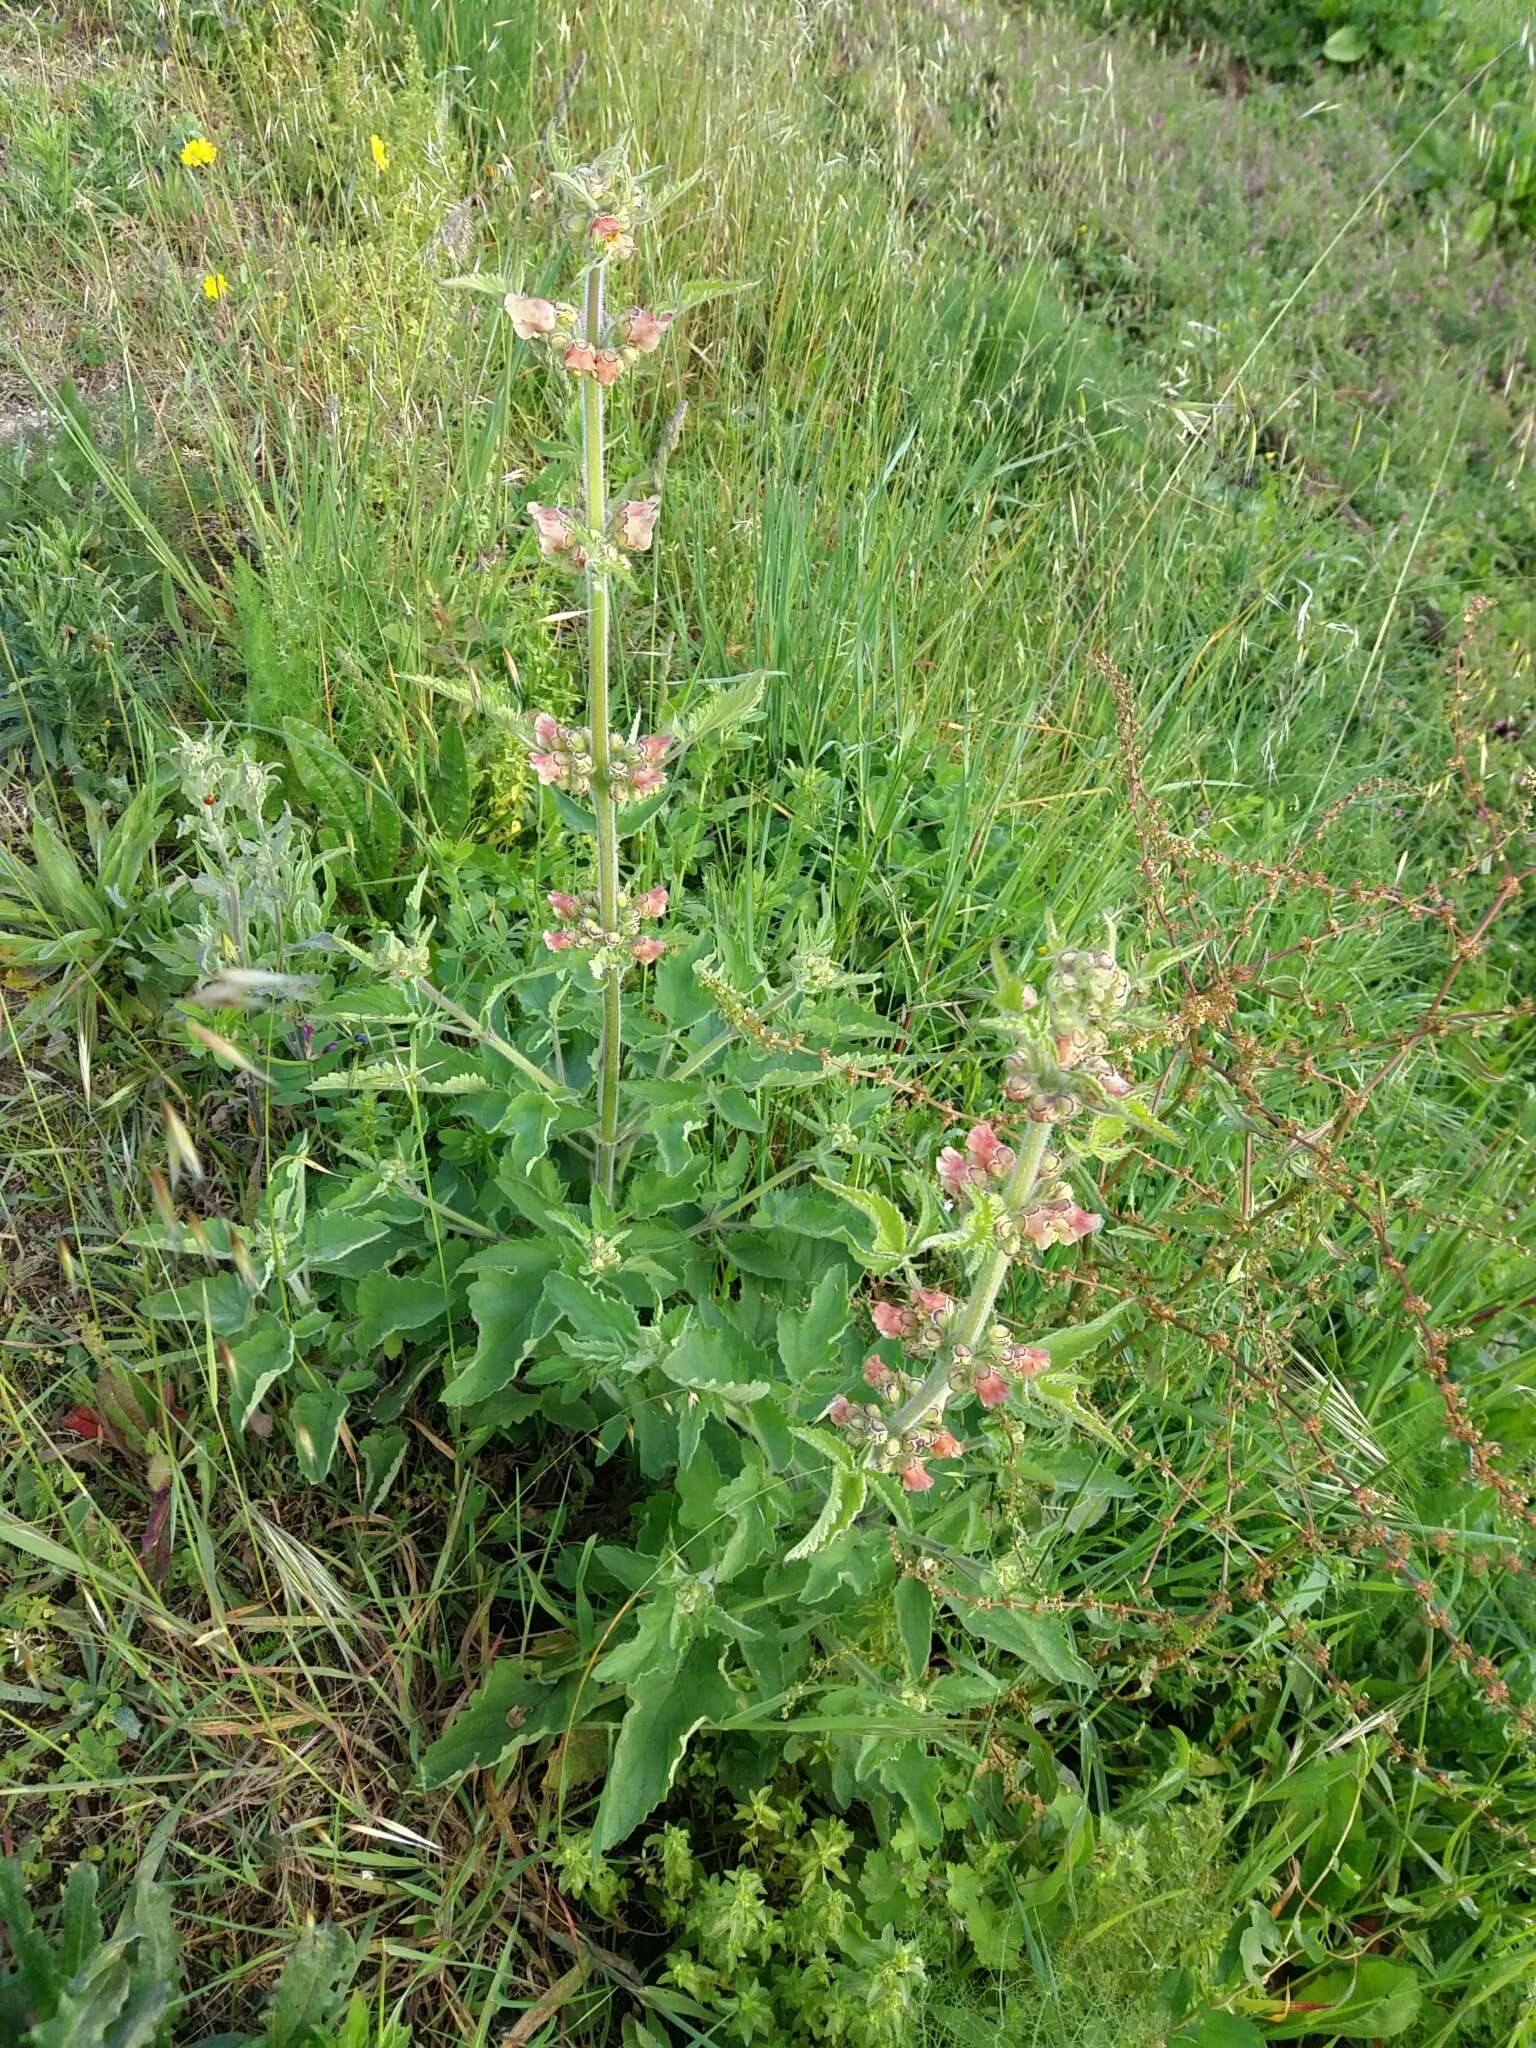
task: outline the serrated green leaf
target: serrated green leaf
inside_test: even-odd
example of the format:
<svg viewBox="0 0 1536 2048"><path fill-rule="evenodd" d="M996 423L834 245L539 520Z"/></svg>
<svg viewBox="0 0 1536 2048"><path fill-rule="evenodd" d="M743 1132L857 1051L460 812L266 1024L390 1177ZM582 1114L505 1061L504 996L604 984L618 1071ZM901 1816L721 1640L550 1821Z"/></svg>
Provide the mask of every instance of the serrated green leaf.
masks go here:
<svg viewBox="0 0 1536 2048"><path fill-rule="evenodd" d="M817 1520L805 1537L785 1553L785 1563L795 1563L810 1558L826 1547L849 1528L863 1508L867 1493L867 1473L857 1468L834 1465L829 1476L829 1492Z"/></svg>
<svg viewBox="0 0 1536 2048"><path fill-rule="evenodd" d="M276 1315L262 1314L250 1332L230 1347L225 1362L227 1404L234 1433L243 1432L268 1389L291 1369L296 1359L292 1330Z"/></svg>
<svg viewBox="0 0 1536 2048"><path fill-rule="evenodd" d="M621 1725L610 1770L604 1784L593 1832L595 1850L604 1854L625 1840L666 1796L691 1738L701 1727L724 1720L734 1709L735 1697L720 1668L718 1647L701 1640L691 1645L665 1682L647 1682L641 1697L630 1706Z"/></svg>
<svg viewBox="0 0 1536 2048"><path fill-rule="evenodd" d="M487 1398L504 1388L518 1373L543 1295L546 1280L559 1262L558 1248L546 1242L515 1239L489 1249L468 1261L464 1270L476 1275L468 1289L468 1304L480 1335L474 1357L444 1389L443 1400L448 1407L462 1407Z"/></svg>
<svg viewBox="0 0 1536 2048"><path fill-rule="evenodd" d="M908 1256L911 1245L911 1229L903 1213L895 1203L874 1191L855 1189L825 1176L813 1175L815 1183L858 1210L875 1226L873 1245L860 1247L850 1236L848 1240L862 1262L871 1270L885 1271Z"/></svg>
<svg viewBox="0 0 1536 2048"><path fill-rule="evenodd" d="M531 1663L513 1658L494 1662L464 1709L428 1748L423 1761L423 1776L428 1789L438 1789L473 1768L489 1768L523 1747L564 1726L580 1679L574 1674L554 1678Z"/></svg>
<svg viewBox="0 0 1536 2048"><path fill-rule="evenodd" d="M776 1320L779 1354L792 1381L803 1385L841 1366L840 1340L849 1323L848 1289L839 1266L832 1265L821 1275L805 1307L781 1310Z"/></svg>
<svg viewBox="0 0 1536 2048"><path fill-rule="evenodd" d="M290 1405L287 1418L301 1472L310 1484L319 1484L328 1474L336 1452L340 1428L348 1406L347 1395L334 1388L309 1388L297 1395Z"/></svg>
<svg viewBox="0 0 1536 2048"><path fill-rule="evenodd" d="M1075 1652L1067 1625L1057 1617L1032 1615L1003 1605L985 1605L948 1594L945 1602L969 1635L1016 1656L1039 1673L1059 1683L1086 1685L1094 1683L1094 1672Z"/></svg>
<svg viewBox="0 0 1536 2048"><path fill-rule="evenodd" d="M362 1505L367 1513L376 1513L390 1490L403 1462L408 1443L407 1433L401 1426L392 1426L368 1432L359 1439L357 1449L363 1465Z"/></svg>

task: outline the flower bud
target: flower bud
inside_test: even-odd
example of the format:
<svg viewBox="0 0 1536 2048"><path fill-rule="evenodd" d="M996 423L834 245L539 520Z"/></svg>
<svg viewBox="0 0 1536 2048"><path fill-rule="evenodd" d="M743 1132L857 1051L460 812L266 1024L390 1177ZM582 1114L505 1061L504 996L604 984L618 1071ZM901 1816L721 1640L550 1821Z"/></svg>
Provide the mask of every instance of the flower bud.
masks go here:
<svg viewBox="0 0 1536 2048"><path fill-rule="evenodd" d="M509 292L503 300L505 310L510 317L516 334L524 341L534 341L548 336L554 331L558 317L556 305L546 299L539 297L523 297Z"/></svg>
<svg viewBox="0 0 1536 2048"><path fill-rule="evenodd" d="M639 500L631 500L620 503L615 518L614 539L621 548L632 551L641 551L649 549L659 513L660 498L658 494Z"/></svg>
<svg viewBox="0 0 1536 2048"><path fill-rule="evenodd" d="M851 1402L844 1395L837 1395L830 1403L826 1412L828 1419L838 1426L845 1426L855 1412Z"/></svg>

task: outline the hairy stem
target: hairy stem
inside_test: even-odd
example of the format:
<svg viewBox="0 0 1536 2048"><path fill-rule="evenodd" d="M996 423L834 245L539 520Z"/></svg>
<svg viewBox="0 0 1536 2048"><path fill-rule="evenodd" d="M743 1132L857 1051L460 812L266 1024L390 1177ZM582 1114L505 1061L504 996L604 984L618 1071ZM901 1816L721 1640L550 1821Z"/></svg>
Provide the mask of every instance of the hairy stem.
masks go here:
<svg viewBox="0 0 1536 2048"><path fill-rule="evenodd" d="M941 1417L948 1395L953 1350L961 1345L974 1351L986 1330L1010 1264L1009 1253L994 1248L978 1271L949 1343L939 1361L906 1403L890 1417L887 1426L892 1437L900 1437L932 1412ZM1013 1213L1025 1203L1034 1190L1051 1135L1051 1125L1043 1122L1032 1125L1004 1190L1008 1210Z"/></svg>
<svg viewBox="0 0 1536 2048"><path fill-rule="evenodd" d="M592 744L599 922L606 933L617 930L619 920L619 861L616 813L610 777L610 678L609 673L610 585L608 572L595 555L587 570L589 694L588 707ZM604 978L597 1083L596 1183L610 1199L614 1192L619 1123L619 1090L622 1032L620 975L615 971ZM594 376L582 379L585 524L599 536L606 527L606 497L603 387ZM597 261L586 274L584 315L585 339L595 349L602 344L604 265Z"/></svg>

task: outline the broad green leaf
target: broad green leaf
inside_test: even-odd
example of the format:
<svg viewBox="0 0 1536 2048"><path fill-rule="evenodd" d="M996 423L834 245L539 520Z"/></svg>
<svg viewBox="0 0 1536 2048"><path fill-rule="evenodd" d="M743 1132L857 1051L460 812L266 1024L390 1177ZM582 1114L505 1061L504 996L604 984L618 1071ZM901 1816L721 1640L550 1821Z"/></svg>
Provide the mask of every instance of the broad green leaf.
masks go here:
<svg viewBox="0 0 1536 2048"><path fill-rule="evenodd" d="M267 2016L263 2048L306 2048L337 2019L359 1961L357 1945L344 1929L329 1924L305 1929L286 1961Z"/></svg>
<svg viewBox="0 0 1536 2048"><path fill-rule="evenodd" d="M292 1331L278 1316L263 1313L247 1336L221 1354L227 1377L226 1397L233 1429L238 1434L244 1431L269 1387L290 1370L296 1357Z"/></svg>
<svg viewBox="0 0 1536 2048"><path fill-rule="evenodd" d="M1118 1305L1087 1322L1068 1326L1040 1335L1031 1334L1027 1340L1031 1346L1046 1351L1054 1364L1066 1364L1081 1358L1114 1333L1117 1325L1123 1324L1131 1307L1130 1303Z"/></svg>
<svg viewBox="0 0 1536 2048"><path fill-rule="evenodd" d="M766 682L774 672L764 670L745 675L717 688L687 711L665 714L663 722L668 729L690 743L710 735L724 735L758 716Z"/></svg>
<svg viewBox="0 0 1536 2048"><path fill-rule="evenodd" d="M437 1274L399 1275L386 1271L366 1275L358 1285L356 1337L363 1349L371 1349L399 1335L424 1329L440 1319L446 1311L446 1297L441 1277Z"/></svg>
<svg viewBox="0 0 1536 2048"><path fill-rule="evenodd" d="M910 1227L898 1206L888 1198L871 1191L855 1189L829 1178L817 1175L813 1177L817 1184L858 1210L875 1226L874 1243L865 1247L848 1238L861 1261L873 1271L887 1270L907 1255L912 1239Z"/></svg>
<svg viewBox="0 0 1536 2048"><path fill-rule="evenodd" d="M867 1473L857 1468L838 1465L830 1469L828 1495L817 1520L805 1537L785 1553L785 1563L800 1562L816 1554L848 1529L863 1508L867 1492Z"/></svg>
<svg viewBox="0 0 1536 2048"><path fill-rule="evenodd" d="M506 1659L494 1662L466 1706L427 1750L423 1762L424 1781L429 1789L438 1789L470 1770L490 1767L523 1747L565 1727L579 1681L579 1674L552 1677L530 1661Z"/></svg>
<svg viewBox="0 0 1536 2048"><path fill-rule="evenodd" d="M802 1385L841 1366L840 1340L849 1323L848 1289L842 1271L834 1264L821 1275L806 1307L781 1310L777 1318L777 1333L780 1356L791 1380Z"/></svg>
<svg viewBox="0 0 1536 2048"><path fill-rule="evenodd" d="M1212 2011L1185 2025L1170 2039L1169 2048L1263 2048L1263 2037L1251 2021L1231 2013Z"/></svg>
<svg viewBox="0 0 1536 2048"><path fill-rule="evenodd" d="M1368 44L1358 27L1352 24L1346 24L1333 32L1324 43L1322 53L1327 61L1342 64L1351 64L1359 61L1368 53Z"/></svg>
<svg viewBox="0 0 1536 2048"><path fill-rule="evenodd" d="M930 1661L934 1621L934 1603L930 1590L922 1581L911 1577L899 1579L893 1593L894 1609L908 1675L916 1682L926 1675Z"/></svg>
<svg viewBox="0 0 1536 2048"><path fill-rule="evenodd" d="M369 1513L376 1513L392 1486L402 1464L408 1444L406 1431L397 1425L368 1432L359 1439L357 1449L363 1464L363 1508Z"/></svg>
<svg viewBox="0 0 1536 2048"><path fill-rule="evenodd" d="M1094 1682L1094 1672L1075 1652L1067 1625L1055 1616L1035 1616L1001 1605L986 1606L976 1601L964 1601L951 1594L946 1596L946 1603L969 1635L1018 1657L1036 1671L1058 1683L1088 1685Z"/></svg>
<svg viewBox="0 0 1536 2048"><path fill-rule="evenodd" d="M1289 1986L1287 2005L1297 2009L1294 2018L1288 2011L1260 2017L1267 2042L1339 2036L1347 2040L1382 2040L1400 2037L1419 2017L1423 2001L1418 1974L1409 1964L1369 1956L1352 1967L1337 1967Z"/></svg>
<svg viewBox="0 0 1536 2048"><path fill-rule="evenodd" d="M468 1261L463 1270L475 1275L468 1289L468 1304L480 1334L477 1349L465 1369L444 1388L443 1401L450 1407L466 1406L498 1392L517 1376L543 1295L545 1282L559 1262L559 1247L535 1240L512 1240L491 1248Z"/></svg>
<svg viewBox="0 0 1536 2048"><path fill-rule="evenodd" d="M287 1418L301 1470L308 1483L317 1484L327 1476L336 1451L340 1428L348 1405L346 1395L335 1388L309 1388L296 1396L289 1406Z"/></svg>
<svg viewBox="0 0 1536 2048"><path fill-rule="evenodd" d="M734 1709L735 1696L720 1670L718 1646L701 1640L691 1645L669 1677L648 1680L623 1719L594 1825L594 1849L604 1854L624 1841L666 1796L690 1740L698 1728L725 1720Z"/></svg>
<svg viewBox="0 0 1536 2048"><path fill-rule="evenodd" d="M677 1384L694 1390L712 1392L726 1399L749 1402L762 1399L772 1391L769 1380L750 1377L750 1364L763 1362L742 1339L722 1329L708 1329L696 1321L691 1323L677 1343L658 1360L662 1372Z"/></svg>

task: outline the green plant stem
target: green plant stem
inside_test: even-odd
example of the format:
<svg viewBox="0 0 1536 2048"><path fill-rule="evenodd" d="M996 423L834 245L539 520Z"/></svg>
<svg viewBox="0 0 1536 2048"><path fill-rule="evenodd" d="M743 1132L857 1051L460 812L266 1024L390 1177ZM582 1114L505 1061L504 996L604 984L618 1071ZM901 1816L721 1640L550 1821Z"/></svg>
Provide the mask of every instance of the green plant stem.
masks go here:
<svg viewBox="0 0 1536 2048"><path fill-rule="evenodd" d="M1009 1253L995 1248L979 1270L965 1303L951 1342L917 1390L890 1419L887 1426L893 1438L902 1436L934 1408L942 1415L955 1348L963 1346L973 1351L985 1331L1011 1262ZM1032 1125L1005 1188L1005 1200L1010 1214L1018 1211L1033 1193L1049 1143L1051 1125L1043 1122Z"/></svg>
<svg viewBox="0 0 1536 2048"><path fill-rule="evenodd" d="M588 707L592 746L599 922L606 933L618 929L620 880L616 813L610 778L610 686L609 669L610 583L607 568L594 556L587 568L589 694ZM597 1134L594 1180L606 1196L613 1198L618 1141L622 1025L620 976L611 972L604 981L597 1081ZM582 380L585 523L595 536L606 529L606 497L603 387L594 376ZM584 318L586 340L594 349L602 343L604 265L595 262L586 274Z"/></svg>

